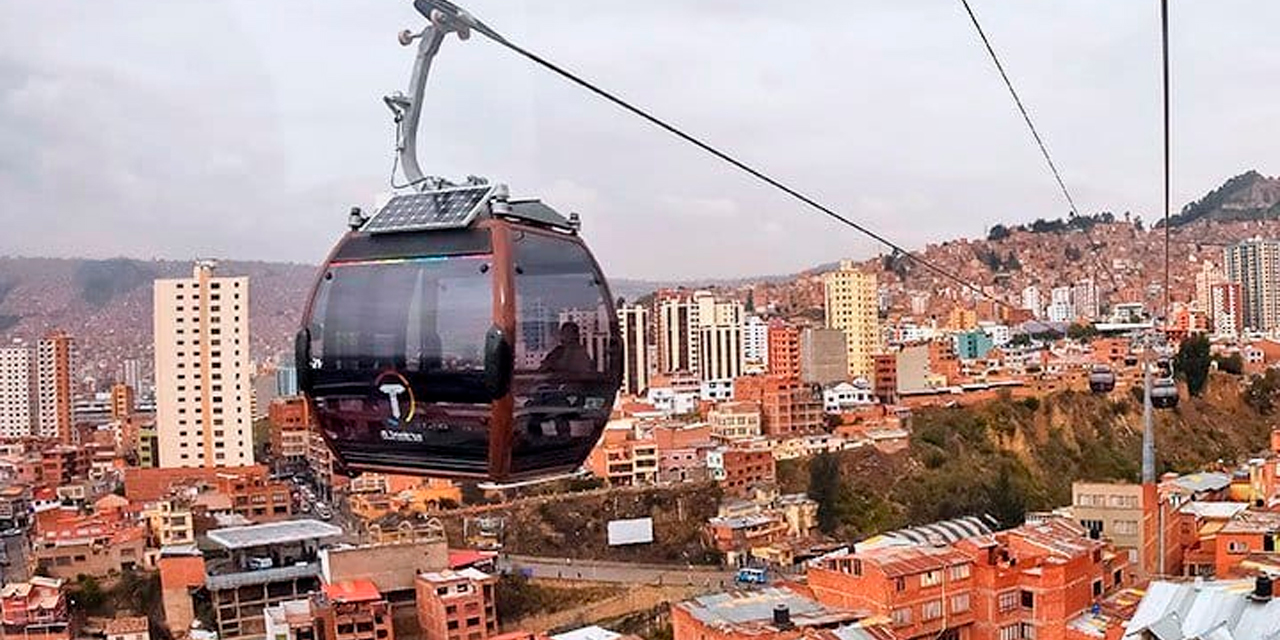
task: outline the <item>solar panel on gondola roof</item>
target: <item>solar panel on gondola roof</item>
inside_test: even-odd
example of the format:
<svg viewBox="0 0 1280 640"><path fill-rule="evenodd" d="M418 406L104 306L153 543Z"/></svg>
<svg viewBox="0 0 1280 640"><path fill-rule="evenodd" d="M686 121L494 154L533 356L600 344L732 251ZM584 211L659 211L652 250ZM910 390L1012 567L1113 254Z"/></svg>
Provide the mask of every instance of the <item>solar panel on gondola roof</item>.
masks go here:
<svg viewBox="0 0 1280 640"><path fill-rule="evenodd" d="M395 196L382 207L364 227L364 231L371 233L382 233L461 228L469 226L482 209L493 189L492 185L475 185Z"/></svg>

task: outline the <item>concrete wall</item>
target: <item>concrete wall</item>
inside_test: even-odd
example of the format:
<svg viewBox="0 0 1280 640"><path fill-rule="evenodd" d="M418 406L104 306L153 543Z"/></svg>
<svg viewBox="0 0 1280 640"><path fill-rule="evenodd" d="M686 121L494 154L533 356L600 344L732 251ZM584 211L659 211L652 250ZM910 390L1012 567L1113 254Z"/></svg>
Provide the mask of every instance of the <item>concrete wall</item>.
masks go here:
<svg viewBox="0 0 1280 640"><path fill-rule="evenodd" d="M344 549L327 549L320 552L323 576L330 583L346 580L369 579L385 594L390 591L413 590L415 577L419 571L438 571L448 567L448 556L447 543L443 540L400 543L391 543Z"/></svg>

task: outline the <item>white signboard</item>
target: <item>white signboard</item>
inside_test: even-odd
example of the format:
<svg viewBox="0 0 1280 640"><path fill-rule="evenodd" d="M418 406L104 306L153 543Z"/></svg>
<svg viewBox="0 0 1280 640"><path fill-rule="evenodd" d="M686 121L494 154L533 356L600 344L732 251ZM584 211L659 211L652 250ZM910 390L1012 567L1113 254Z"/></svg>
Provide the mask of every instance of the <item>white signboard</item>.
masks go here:
<svg viewBox="0 0 1280 640"><path fill-rule="evenodd" d="M609 546L650 543L654 542L652 517L626 520L616 520L608 522L608 542Z"/></svg>

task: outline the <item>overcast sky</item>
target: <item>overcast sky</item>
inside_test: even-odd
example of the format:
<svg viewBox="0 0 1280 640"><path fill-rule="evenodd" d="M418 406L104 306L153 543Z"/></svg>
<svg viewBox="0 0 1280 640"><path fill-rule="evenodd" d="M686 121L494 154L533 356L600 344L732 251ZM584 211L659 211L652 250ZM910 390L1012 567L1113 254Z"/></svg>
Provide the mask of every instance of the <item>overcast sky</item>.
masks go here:
<svg viewBox="0 0 1280 640"><path fill-rule="evenodd" d="M14 0L0 5L0 254L43 256L217 257L318 263L343 229L346 209L385 192L392 159L392 124L380 96L406 87L413 52L395 43L396 31L423 24L408 0L130 1ZM957 236L977 236L994 223L1065 215L1065 205L957 0L877 0L787 3L716 0L648 0L644 2L467 0L465 7L511 38L756 164L873 228L912 247ZM878 247L484 39L446 42L428 88L420 149L424 169L443 176L484 175L584 217L586 235L610 276L647 278L712 277L790 272L843 256L870 257ZM1158 214L1160 193L1158 13L1156 0L975 0L973 5L1034 116L1081 210ZM1249 167L1275 174L1280 58L1274 35L1280 4L1269 0L1184 0L1173 3L1175 203L1182 204Z"/></svg>

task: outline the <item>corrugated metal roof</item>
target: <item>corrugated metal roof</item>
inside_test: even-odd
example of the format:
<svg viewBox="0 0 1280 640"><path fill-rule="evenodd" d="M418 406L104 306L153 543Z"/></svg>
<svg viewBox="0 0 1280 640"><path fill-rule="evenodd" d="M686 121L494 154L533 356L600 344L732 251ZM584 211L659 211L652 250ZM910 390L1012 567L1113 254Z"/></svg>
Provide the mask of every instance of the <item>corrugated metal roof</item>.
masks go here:
<svg viewBox="0 0 1280 640"><path fill-rule="evenodd" d="M1249 503L1237 502L1192 501L1183 505L1178 511L1191 514L1197 517L1209 519L1225 519L1233 517L1249 507Z"/></svg>
<svg viewBox="0 0 1280 640"><path fill-rule="evenodd" d="M871 548L904 544L913 544L917 545L932 544L937 540L946 544L953 544L961 540L978 536L989 535L993 532L990 523L981 518L971 516L949 520L888 532L856 544L857 549Z"/></svg>
<svg viewBox="0 0 1280 640"><path fill-rule="evenodd" d="M303 519L212 530L208 532L209 540L227 549L239 549L320 539L340 536L343 532L341 528L313 519Z"/></svg>
<svg viewBox="0 0 1280 640"><path fill-rule="evenodd" d="M1217 491L1230 487L1231 479L1227 474L1215 472L1202 472L1178 477L1168 481L1187 491L1195 493L1207 491Z"/></svg>
<svg viewBox="0 0 1280 640"><path fill-rule="evenodd" d="M767 587L749 592L735 591L701 596L677 605L683 608L706 625L718 628L759 629L772 628L774 608L780 605L787 607L793 624L800 628L852 622L863 616L853 611L827 607L816 601L788 589L773 587Z"/></svg>
<svg viewBox="0 0 1280 640"><path fill-rule="evenodd" d="M621 634L595 625L585 627L549 636L553 640L615 640L621 637Z"/></svg>
<svg viewBox="0 0 1280 640"><path fill-rule="evenodd" d="M1233 580L1227 581L1190 582L1175 583L1159 581L1152 583L1127 626L1125 640L1141 640L1146 632L1160 640L1274 640L1280 637L1280 598L1257 602L1250 597L1254 586L1254 580Z"/></svg>

